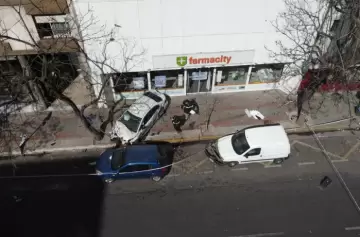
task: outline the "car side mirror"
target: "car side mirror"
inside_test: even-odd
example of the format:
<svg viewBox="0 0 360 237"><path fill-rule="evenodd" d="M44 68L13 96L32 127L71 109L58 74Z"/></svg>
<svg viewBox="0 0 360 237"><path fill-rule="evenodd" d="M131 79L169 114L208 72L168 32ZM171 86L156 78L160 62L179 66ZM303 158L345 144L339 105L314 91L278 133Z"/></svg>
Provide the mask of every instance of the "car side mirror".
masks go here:
<svg viewBox="0 0 360 237"><path fill-rule="evenodd" d="M247 154L245 154L244 157L248 158L250 156Z"/></svg>

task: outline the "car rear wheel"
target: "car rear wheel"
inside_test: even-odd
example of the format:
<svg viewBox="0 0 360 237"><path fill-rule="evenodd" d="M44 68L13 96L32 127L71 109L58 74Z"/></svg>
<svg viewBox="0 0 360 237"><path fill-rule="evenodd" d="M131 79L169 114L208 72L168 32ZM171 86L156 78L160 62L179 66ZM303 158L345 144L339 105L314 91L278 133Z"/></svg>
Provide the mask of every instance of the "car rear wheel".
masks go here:
<svg viewBox="0 0 360 237"><path fill-rule="evenodd" d="M160 176L153 176L152 179L153 181L158 182L162 179L161 178Z"/></svg>
<svg viewBox="0 0 360 237"><path fill-rule="evenodd" d="M116 180L113 178L107 178L106 180L105 178L105 183L108 183L109 184L114 182Z"/></svg>
<svg viewBox="0 0 360 237"><path fill-rule="evenodd" d="M164 107L162 107L160 112L159 114L160 116L158 117L161 117L166 114L167 111L170 105L171 99L167 94L165 94L166 100L165 98L165 103Z"/></svg>
<svg viewBox="0 0 360 237"><path fill-rule="evenodd" d="M230 167L233 167L237 165L239 163L237 162L232 162L228 163L229 168Z"/></svg>
<svg viewBox="0 0 360 237"><path fill-rule="evenodd" d="M280 164L284 162L284 159L282 158L277 158L279 159L274 159L273 162L275 164Z"/></svg>
<svg viewBox="0 0 360 237"><path fill-rule="evenodd" d="M166 112L164 108L160 108L159 116L157 117L161 118L164 114L165 115Z"/></svg>

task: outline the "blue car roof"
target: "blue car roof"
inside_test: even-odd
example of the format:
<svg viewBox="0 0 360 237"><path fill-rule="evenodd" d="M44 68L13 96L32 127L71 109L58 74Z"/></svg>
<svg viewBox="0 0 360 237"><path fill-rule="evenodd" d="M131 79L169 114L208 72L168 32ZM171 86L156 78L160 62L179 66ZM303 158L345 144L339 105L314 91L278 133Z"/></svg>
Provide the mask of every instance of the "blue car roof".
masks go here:
<svg viewBox="0 0 360 237"><path fill-rule="evenodd" d="M131 145L133 146L129 146L126 148L125 159L125 163L157 163L159 158L159 156L158 149L156 145Z"/></svg>

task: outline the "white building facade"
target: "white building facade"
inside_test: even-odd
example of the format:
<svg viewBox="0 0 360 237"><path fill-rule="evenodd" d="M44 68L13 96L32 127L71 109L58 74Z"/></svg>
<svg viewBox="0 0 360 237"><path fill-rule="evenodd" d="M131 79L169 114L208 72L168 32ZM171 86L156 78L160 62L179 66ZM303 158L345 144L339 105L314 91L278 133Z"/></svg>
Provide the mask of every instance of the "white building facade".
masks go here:
<svg viewBox="0 0 360 237"><path fill-rule="evenodd" d="M283 67L285 62L270 57L269 50L278 50L275 41L284 39L275 29L272 25L279 12L284 11L283 0L129 0L75 0L75 7L79 18L84 17L90 12L97 17L99 25L104 25L106 29L114 32L114 38L107 44L104 52L104 41L97 40L85 42L85 49L90 57L101 58L106 51L107 62L121 73L114 73L112 69L107 70L108 75L96 75L100 78L106 76L111 78L110 82L115 100L123 96L131 99L136 98L146 90L155 88L172 96L185 95L195 93L218 93L273 89L278 87ZM99 26L92 25L85 31L94 32ZM93 64L92 71L100 73Z"/></svg>

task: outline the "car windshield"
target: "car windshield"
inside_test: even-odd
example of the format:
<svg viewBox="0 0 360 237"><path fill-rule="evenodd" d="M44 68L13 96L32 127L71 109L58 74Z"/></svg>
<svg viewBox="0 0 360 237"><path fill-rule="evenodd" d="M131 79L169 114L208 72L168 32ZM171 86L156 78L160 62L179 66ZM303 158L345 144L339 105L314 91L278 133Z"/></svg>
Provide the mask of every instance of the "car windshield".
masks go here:
<svg viewBox="0 0 360 237"><path fill-rule="evenodd" d="M120 120L129 130L133 132L137 132L141 121L141 118L138 117L134 115L128 111L126 111L123 115Z"/></svg>
<svg viewBox="0 0 360 237"><path fill-rule="evenodd" d="M240 133L233 135L232 140L232 145L235 152L239 155L240 155L247 151L250 147L246 139L245 133L243 132L241 133Z"/></svg>
<svg viewBox="0 0 360 237"><path fill-rule="evenodd" d="M125 158L125 150L121 149L122 150L117 150L112 153L111 164L112 171L113 170L117 170L121 168L124 165L125 161L124 156Z"/></svg>

